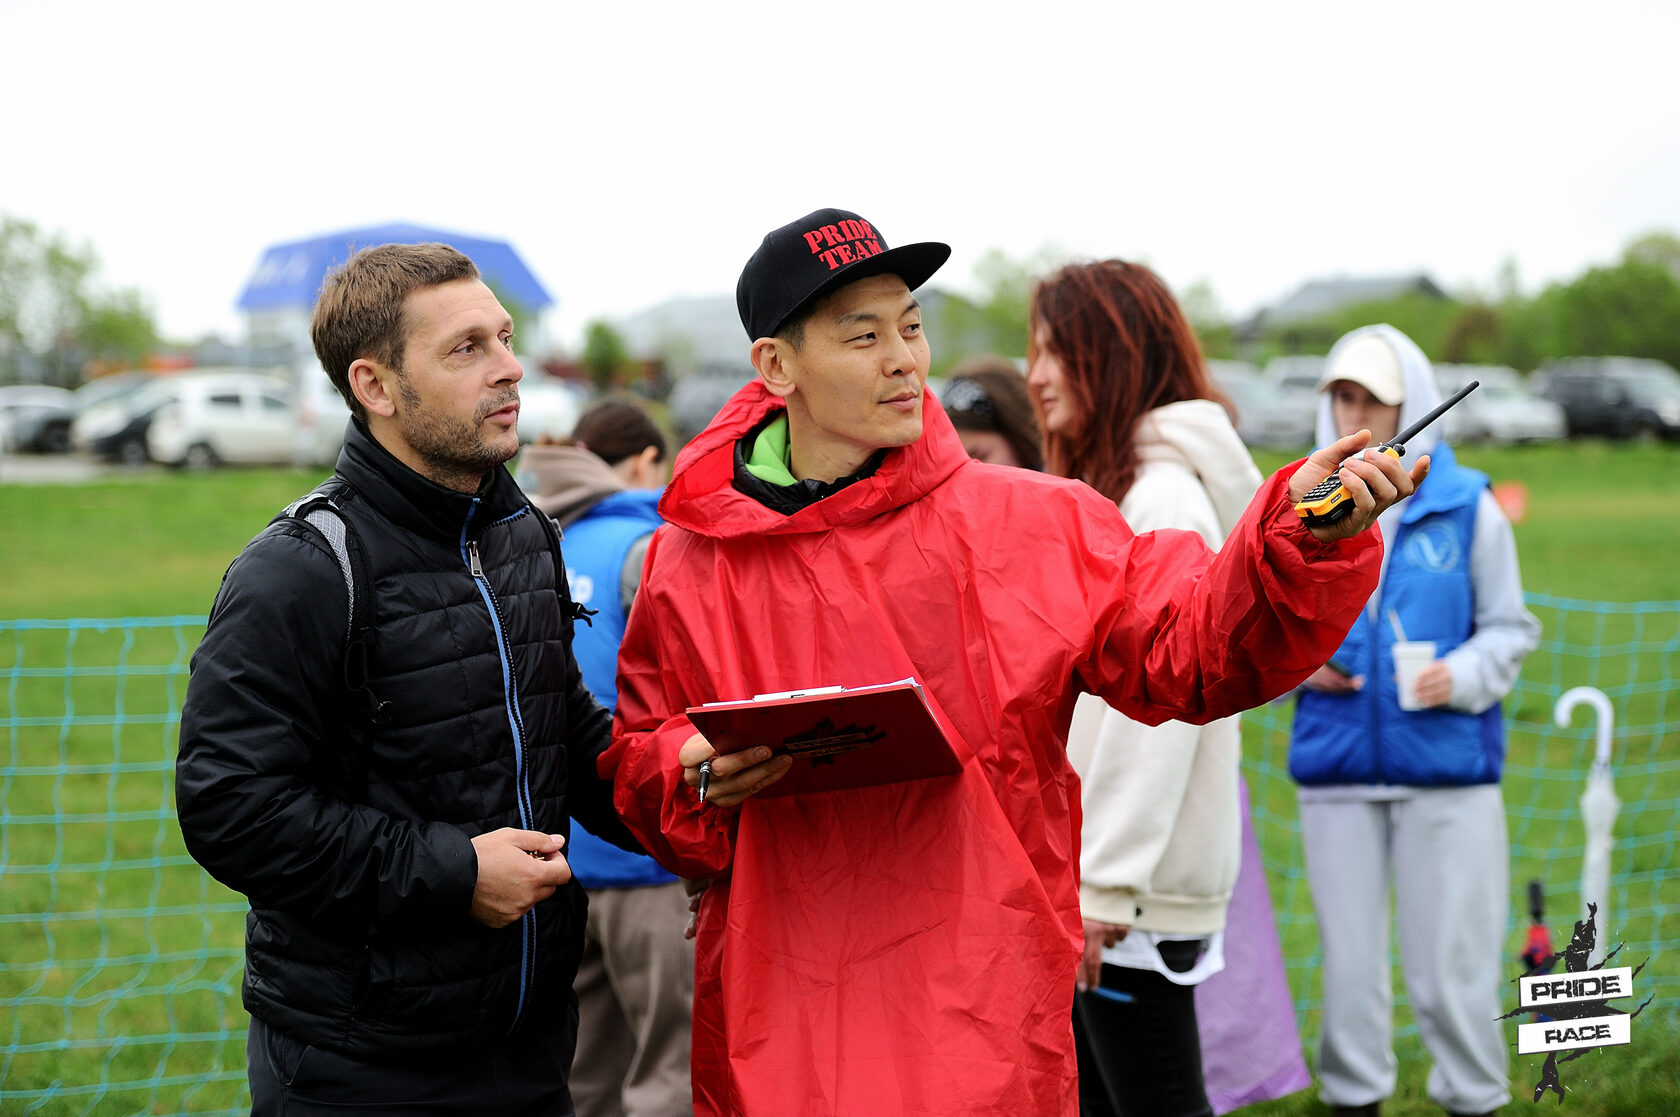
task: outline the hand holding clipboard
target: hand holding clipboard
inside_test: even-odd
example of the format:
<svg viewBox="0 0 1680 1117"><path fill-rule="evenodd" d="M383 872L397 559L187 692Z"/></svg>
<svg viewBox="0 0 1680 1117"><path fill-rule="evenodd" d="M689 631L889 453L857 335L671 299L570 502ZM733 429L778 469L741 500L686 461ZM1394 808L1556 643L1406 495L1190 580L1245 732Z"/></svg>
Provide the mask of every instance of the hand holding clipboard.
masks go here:
<svg viewBox="0 0 1680 1117"><path fill-rule="evenodd" d="M679 754L689 786L707 788L702 802L728 807L754 794L781 795L824 792L957 774L962 762L935 718L919 683L906 678L897 682L852 688L834 686L761 695L750 700L710 703L685 711L701 735L689 740Z"/></svg>
<svg viewBox="0 0 1680 1117"><path fill-rule="evenodd" d="M679 762L683 765L685 782L700 793L700 803L721 807L734 806L780 780L792 766L792 757L787 755L776 756L767 748L743 751L725 755L719 755L704 735L696 732L679 750Z"/></svg>

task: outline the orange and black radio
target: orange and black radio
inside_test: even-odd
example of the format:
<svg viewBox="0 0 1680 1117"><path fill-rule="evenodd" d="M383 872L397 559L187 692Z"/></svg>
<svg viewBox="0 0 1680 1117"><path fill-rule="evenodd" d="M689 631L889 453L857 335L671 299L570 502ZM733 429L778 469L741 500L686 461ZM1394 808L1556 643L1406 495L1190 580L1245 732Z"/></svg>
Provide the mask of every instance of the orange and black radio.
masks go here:
<svg viewBox="0 0 1680 1117"><path fill-rule="evenodd" d="M1353 499L1340 480L1338 470L1314 487L1294 506L1297 514L1310 526L1334 524L1353 512L1355 507ZM1462 389L1393 439L1376 447L1377 451L1398 458L1404 456L1406 444L1479 385L1479 381L1472 381Z"/></svg>

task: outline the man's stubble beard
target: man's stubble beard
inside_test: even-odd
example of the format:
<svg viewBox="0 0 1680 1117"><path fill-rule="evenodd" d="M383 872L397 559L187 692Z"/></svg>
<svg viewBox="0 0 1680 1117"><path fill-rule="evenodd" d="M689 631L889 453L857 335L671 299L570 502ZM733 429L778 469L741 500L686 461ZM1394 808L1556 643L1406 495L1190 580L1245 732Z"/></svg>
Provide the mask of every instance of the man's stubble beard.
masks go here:
<svg viewBox="0 0 1680 1117"><path fill-rule="evenodd" d="M518 401L517 389L513 388L495 399L478 405L470 424L439 413L426 405L400 369L398 373L399 393L404 406L403 433L409 445L427 465L433 481L463 491L477 487L476 481L517 454L517 444L512 450L504 451L488 444L481 434L482 425L488 415Z"/></svg>

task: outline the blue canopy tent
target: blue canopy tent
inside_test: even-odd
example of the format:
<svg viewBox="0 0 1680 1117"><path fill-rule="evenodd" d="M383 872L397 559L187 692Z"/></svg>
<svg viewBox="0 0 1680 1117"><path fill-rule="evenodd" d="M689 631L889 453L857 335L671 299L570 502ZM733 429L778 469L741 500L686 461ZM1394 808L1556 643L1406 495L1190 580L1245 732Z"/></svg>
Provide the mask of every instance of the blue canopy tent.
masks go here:
<svg viewBox="0 0 1680 1117"><path fill-rule="evenodd" d="M485 239L416 225L392 224L344 231L268 247L238 300L239 310L252 312L313 308L324 275L359 249L384 244L438 242L450 245L473 260L486 280L502 299L517 303L520 311L537 312L553 304L552 298L507 242Z"/></svg>

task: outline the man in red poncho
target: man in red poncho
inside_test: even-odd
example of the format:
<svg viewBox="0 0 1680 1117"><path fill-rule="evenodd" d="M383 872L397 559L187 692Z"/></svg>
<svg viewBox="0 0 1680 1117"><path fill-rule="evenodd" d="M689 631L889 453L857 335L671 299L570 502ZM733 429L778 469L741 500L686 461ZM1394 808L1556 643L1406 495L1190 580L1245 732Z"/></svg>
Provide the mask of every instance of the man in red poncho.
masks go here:
<svg viewBox="0 0 1680 1117"><path fill-rule="evenodd" d="M1290 505L1366 442L1357 435L1270 479L1217 556L1191 532L1131 533L1112 503L1080 483L973 462L925 383L930 357L913 291L948 258L948 246L924 242L893 249L870 223L847 211L821 210L769 234L742 272L737 299L757 375L679 456L622 651L614 748L600 761L627 824L661 863L683 877L716 879L700 903L692 1059L696 1113L768 1115L1076 1114L1071 1002L1083 938L1077 898L1079 791L1063 750L1075 694L1089 689L1134 719L1204 721L1252 707L1298 684L1335 650L1375 586L1382 544L1366 527L1423 476L1380 454L1342 468L1358 512L1330 529L1305 529ZM688 705L826 685L858 686L916 677L964 763L958 776L755 800L790 764L759 749L716 757L703 804L697 767L713 753L683 714Z"/></svg>

